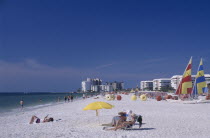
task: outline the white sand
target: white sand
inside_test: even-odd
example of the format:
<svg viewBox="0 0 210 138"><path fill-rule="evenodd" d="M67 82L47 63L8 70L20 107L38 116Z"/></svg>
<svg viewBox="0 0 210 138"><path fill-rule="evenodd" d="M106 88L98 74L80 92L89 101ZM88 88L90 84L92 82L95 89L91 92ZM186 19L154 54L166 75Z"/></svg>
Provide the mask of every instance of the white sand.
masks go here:
<svg viewBox="0 0 210 138"><path fill-rule="evenodd" d="M199 138L203 137L208 138L210 134L210 104L188 104L172 103L165 101L157 101L150 99L144 102L139 100L135 101L130 100L131 95L122 95L122 101L107 101L102 98L98 99L89 98L85 100L79 100L72 103L65 103L57 105L42 108L31 111L23 112L18 113L7 116L0 117L0 138L6 138L10 137L19 138L53 138L57 137L78 138L135 138L139 137L160 138L166 137L169 138L177 137L178 138L189 138L195 137ZM123 110L130 109L134 111L134 112L143 116L143 124L140 130L137 125L133 127L135 130L126 130L108 131L102 130L103 127L99 124L110 123L113 116L117 115L118 112ZM105 101L116 106L112 109L103 109L99 110L99 118L95 116L95 111L84 111L81 109L88 104L95 101ZM54 123L29 124L30 119L32 115L36 115L42 118L48 114L56 119L63 119Z"/></svg>

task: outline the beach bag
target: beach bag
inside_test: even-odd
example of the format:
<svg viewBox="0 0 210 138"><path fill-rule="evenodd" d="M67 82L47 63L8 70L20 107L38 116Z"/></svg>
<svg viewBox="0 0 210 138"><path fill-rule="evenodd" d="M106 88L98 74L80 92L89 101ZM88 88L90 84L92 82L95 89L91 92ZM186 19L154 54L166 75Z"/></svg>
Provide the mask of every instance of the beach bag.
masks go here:
<svg viewBox="0 0 210 138"><path fill-rule="evenodd" d="M139 122L139 126L141 127L142 123L142 116L140 114L138 117L137 115L137 120L135 121Z"/></svg>

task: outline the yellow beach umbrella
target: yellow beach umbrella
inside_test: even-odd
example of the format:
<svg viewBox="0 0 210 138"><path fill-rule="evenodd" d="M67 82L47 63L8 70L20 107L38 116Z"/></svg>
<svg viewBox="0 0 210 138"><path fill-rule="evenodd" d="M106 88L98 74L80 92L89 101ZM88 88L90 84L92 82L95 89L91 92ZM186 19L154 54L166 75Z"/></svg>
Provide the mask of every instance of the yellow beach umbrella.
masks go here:
<svg viewBox="0 0 210 138"><path fill-rule="evenodd" d="M97 101L99 102L95 102L88 104L85 108L84 106L83 110L96 110L96 116L98 116L98 109L110 109L114 107L114 106L108 103L104 102L103 102Z"/></svg>

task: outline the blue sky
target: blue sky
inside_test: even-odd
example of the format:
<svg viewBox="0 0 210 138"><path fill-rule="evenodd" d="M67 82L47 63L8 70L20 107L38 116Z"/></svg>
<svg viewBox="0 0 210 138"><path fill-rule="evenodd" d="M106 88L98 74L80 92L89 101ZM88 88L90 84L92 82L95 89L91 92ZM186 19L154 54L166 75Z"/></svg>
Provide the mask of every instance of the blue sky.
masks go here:
<svg viewBox="0 0 210 138"><path fill-rule="evenodd" d="M182 74L191 56L193 56L193 72L195 75L201 56L204 60L204 67L205 73L210 73L210 14L209 1L195 1L191 0L187 1L158 1L154 0L140 1L113 1L109 0L103 1L72 1L64 0L60 1L50 0L35 0L31 1L25 0L14 1L8 0L0 0L0 92L15 91L73 91L80 87L81 81L89 77L98 77L105 81L124 81L126 88L135 87L139 85L139 81L165 77L170 77L176 74Z"/></svg>

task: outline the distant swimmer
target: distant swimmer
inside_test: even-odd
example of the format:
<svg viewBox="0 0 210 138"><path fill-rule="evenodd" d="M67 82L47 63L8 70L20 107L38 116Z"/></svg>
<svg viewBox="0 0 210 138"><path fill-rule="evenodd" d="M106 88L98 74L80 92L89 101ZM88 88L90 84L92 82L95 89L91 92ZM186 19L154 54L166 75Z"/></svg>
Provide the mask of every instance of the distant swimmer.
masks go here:
<svg viewBox="0 0 210 138"><path fill-rule="evenodd" d="M23 108L24 102L22 99L20 102L21 108Z"/></svg>

